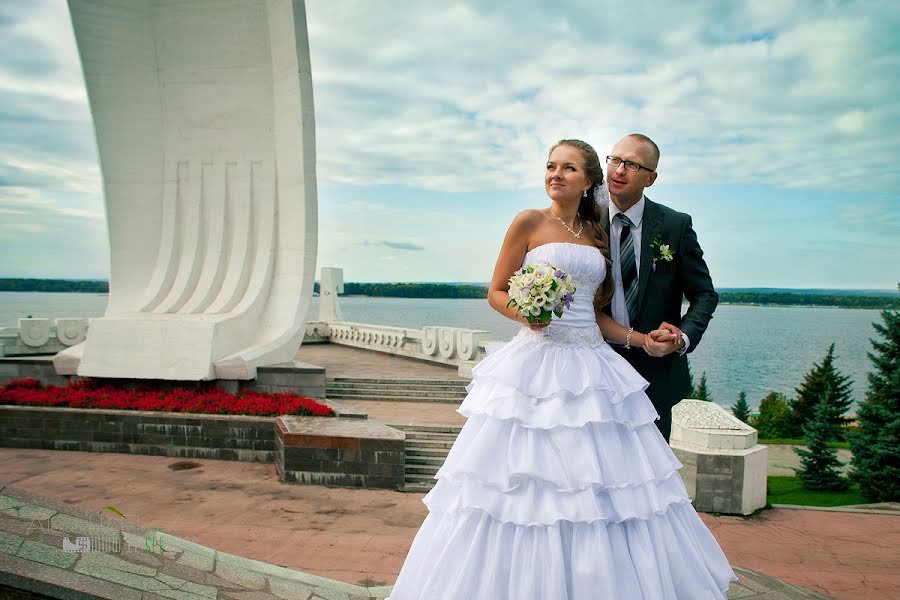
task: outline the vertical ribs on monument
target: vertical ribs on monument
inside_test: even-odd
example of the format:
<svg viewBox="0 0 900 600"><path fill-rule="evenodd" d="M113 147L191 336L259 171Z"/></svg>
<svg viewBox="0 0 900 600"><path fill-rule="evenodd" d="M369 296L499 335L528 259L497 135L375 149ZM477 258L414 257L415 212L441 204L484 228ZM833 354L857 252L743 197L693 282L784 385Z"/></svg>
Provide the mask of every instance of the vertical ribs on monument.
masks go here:
<svg viewBox="0 0 900 600"><path fill-rule="evenodd" d="M92 111L103 178L111 248L110 302L105 316L92 322L85 342L59 354L54 361L59 373L85 376L189 380L254 378L258 366L291 360L301 342L312 293L317 243L314 116L304 2L300 0L253 0L225 3L202 0L182 3L136 0L111 4L94 0L70 0L69 5Z"/></svg>

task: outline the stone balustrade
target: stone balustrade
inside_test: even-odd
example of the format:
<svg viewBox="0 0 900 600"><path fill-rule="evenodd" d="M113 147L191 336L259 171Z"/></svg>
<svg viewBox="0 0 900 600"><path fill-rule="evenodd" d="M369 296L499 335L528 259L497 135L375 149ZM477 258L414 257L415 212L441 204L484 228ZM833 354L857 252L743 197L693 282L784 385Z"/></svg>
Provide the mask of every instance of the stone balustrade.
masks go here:
<svg viewBox="0 0 900 600"><path fill-rule="evenodd" d="M460 376L471 376L471 369L486 355L485 346L493 342L487 339L488 331L439 326L426 326L421 330L363 323L311 321L307 325L305 343L328 342L449 365L457 366Z"/></svg>
<svg viewBox="0 0 900 600"><path fill-rule="evenodd" d="M472 367L486 356L485 346L494 342L486 338L488 331L439 326L427 326L422 329L415 329L341 321L320 321L308 321L305 332L304 343L319 343L328 342L409 357L458 367L461 376L470 376ZM55 354L84 341L88 330L90 319L58 318L29 318L18 320L20 326L0 329L0 356L22 356Z"/></svg>
<svg viewBox="0 0 900 600"><path fill-rule="evenodd" d="M88 329L89 319L83 318L19 318L17 327L0 329L0 356L22 356L54 354L84 341Z"/></svg>

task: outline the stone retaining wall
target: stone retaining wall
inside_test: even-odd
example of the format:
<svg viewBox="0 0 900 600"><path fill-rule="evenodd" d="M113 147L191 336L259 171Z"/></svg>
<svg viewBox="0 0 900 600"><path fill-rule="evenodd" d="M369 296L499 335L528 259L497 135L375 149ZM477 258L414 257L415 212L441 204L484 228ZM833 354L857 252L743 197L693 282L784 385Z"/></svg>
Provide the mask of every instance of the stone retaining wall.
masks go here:
<svg viewBox="0 0 900 600"><path fill-rule="evenodd" d="M72 451L103 452L270 463L275 463L280 480L287 483L303 483L349 487L396 489L404 485L405 457L404 453L405 435L402 431L362 418L314 417L287 415L276 418L227 415L207 415L137 411L0 405L0 446L5 447Z"/></svg>
<svg viewBox="0 0 900 600"><path fill-rule="evenodd" d="M19 406L1 405L0 410L0 445L8 447L97 452L107 452L272 463L274 459L275 446L274 418L227 415L205 415L138 411Z"/></svg>

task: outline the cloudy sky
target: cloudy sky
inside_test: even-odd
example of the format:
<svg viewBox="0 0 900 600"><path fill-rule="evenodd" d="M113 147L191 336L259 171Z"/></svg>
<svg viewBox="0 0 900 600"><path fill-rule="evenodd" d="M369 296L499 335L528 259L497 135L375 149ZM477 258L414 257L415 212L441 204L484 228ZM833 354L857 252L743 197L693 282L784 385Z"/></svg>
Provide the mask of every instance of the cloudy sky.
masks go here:
<svg viewBox="0 0 900 600"><path fill-rule="evenodd" d="M548 205L541 182L547 150L558 138L577 137L593 143L602 156L624 134L640 130L655 139L663 150L659 179L647 195L691 215L718 287L893 288L900 277L900 4L895 1L744 1L700 3L579 1L433 2L307 0L316 112L320 224L319 265L343 267L346 281L488 281L506 227L519 210ZM12 2L0 0L0 277L108 277L106 225L91 119L66 6L62 0Z"/></svg>

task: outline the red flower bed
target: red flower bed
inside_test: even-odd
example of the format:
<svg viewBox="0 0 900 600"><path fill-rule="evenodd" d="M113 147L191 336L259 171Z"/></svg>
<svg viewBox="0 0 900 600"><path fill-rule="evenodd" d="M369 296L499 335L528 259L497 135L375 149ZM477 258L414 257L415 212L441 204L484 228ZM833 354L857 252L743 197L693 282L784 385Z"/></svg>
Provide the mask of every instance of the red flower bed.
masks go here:
<svg viewBox="0 0 900 600"><path fill-rule="evenodd" d="M261 416L296 415L333 416L332 409L311 399L290 393L269 394L246 392L236 395L227 393L218 388L191 390L176 388L169 390L158 390L147 388L124 389L87 380L73 380L67 387L44 386L36 378L11 381L0 387L0 404L4 404L111 409Z"/></svg>

